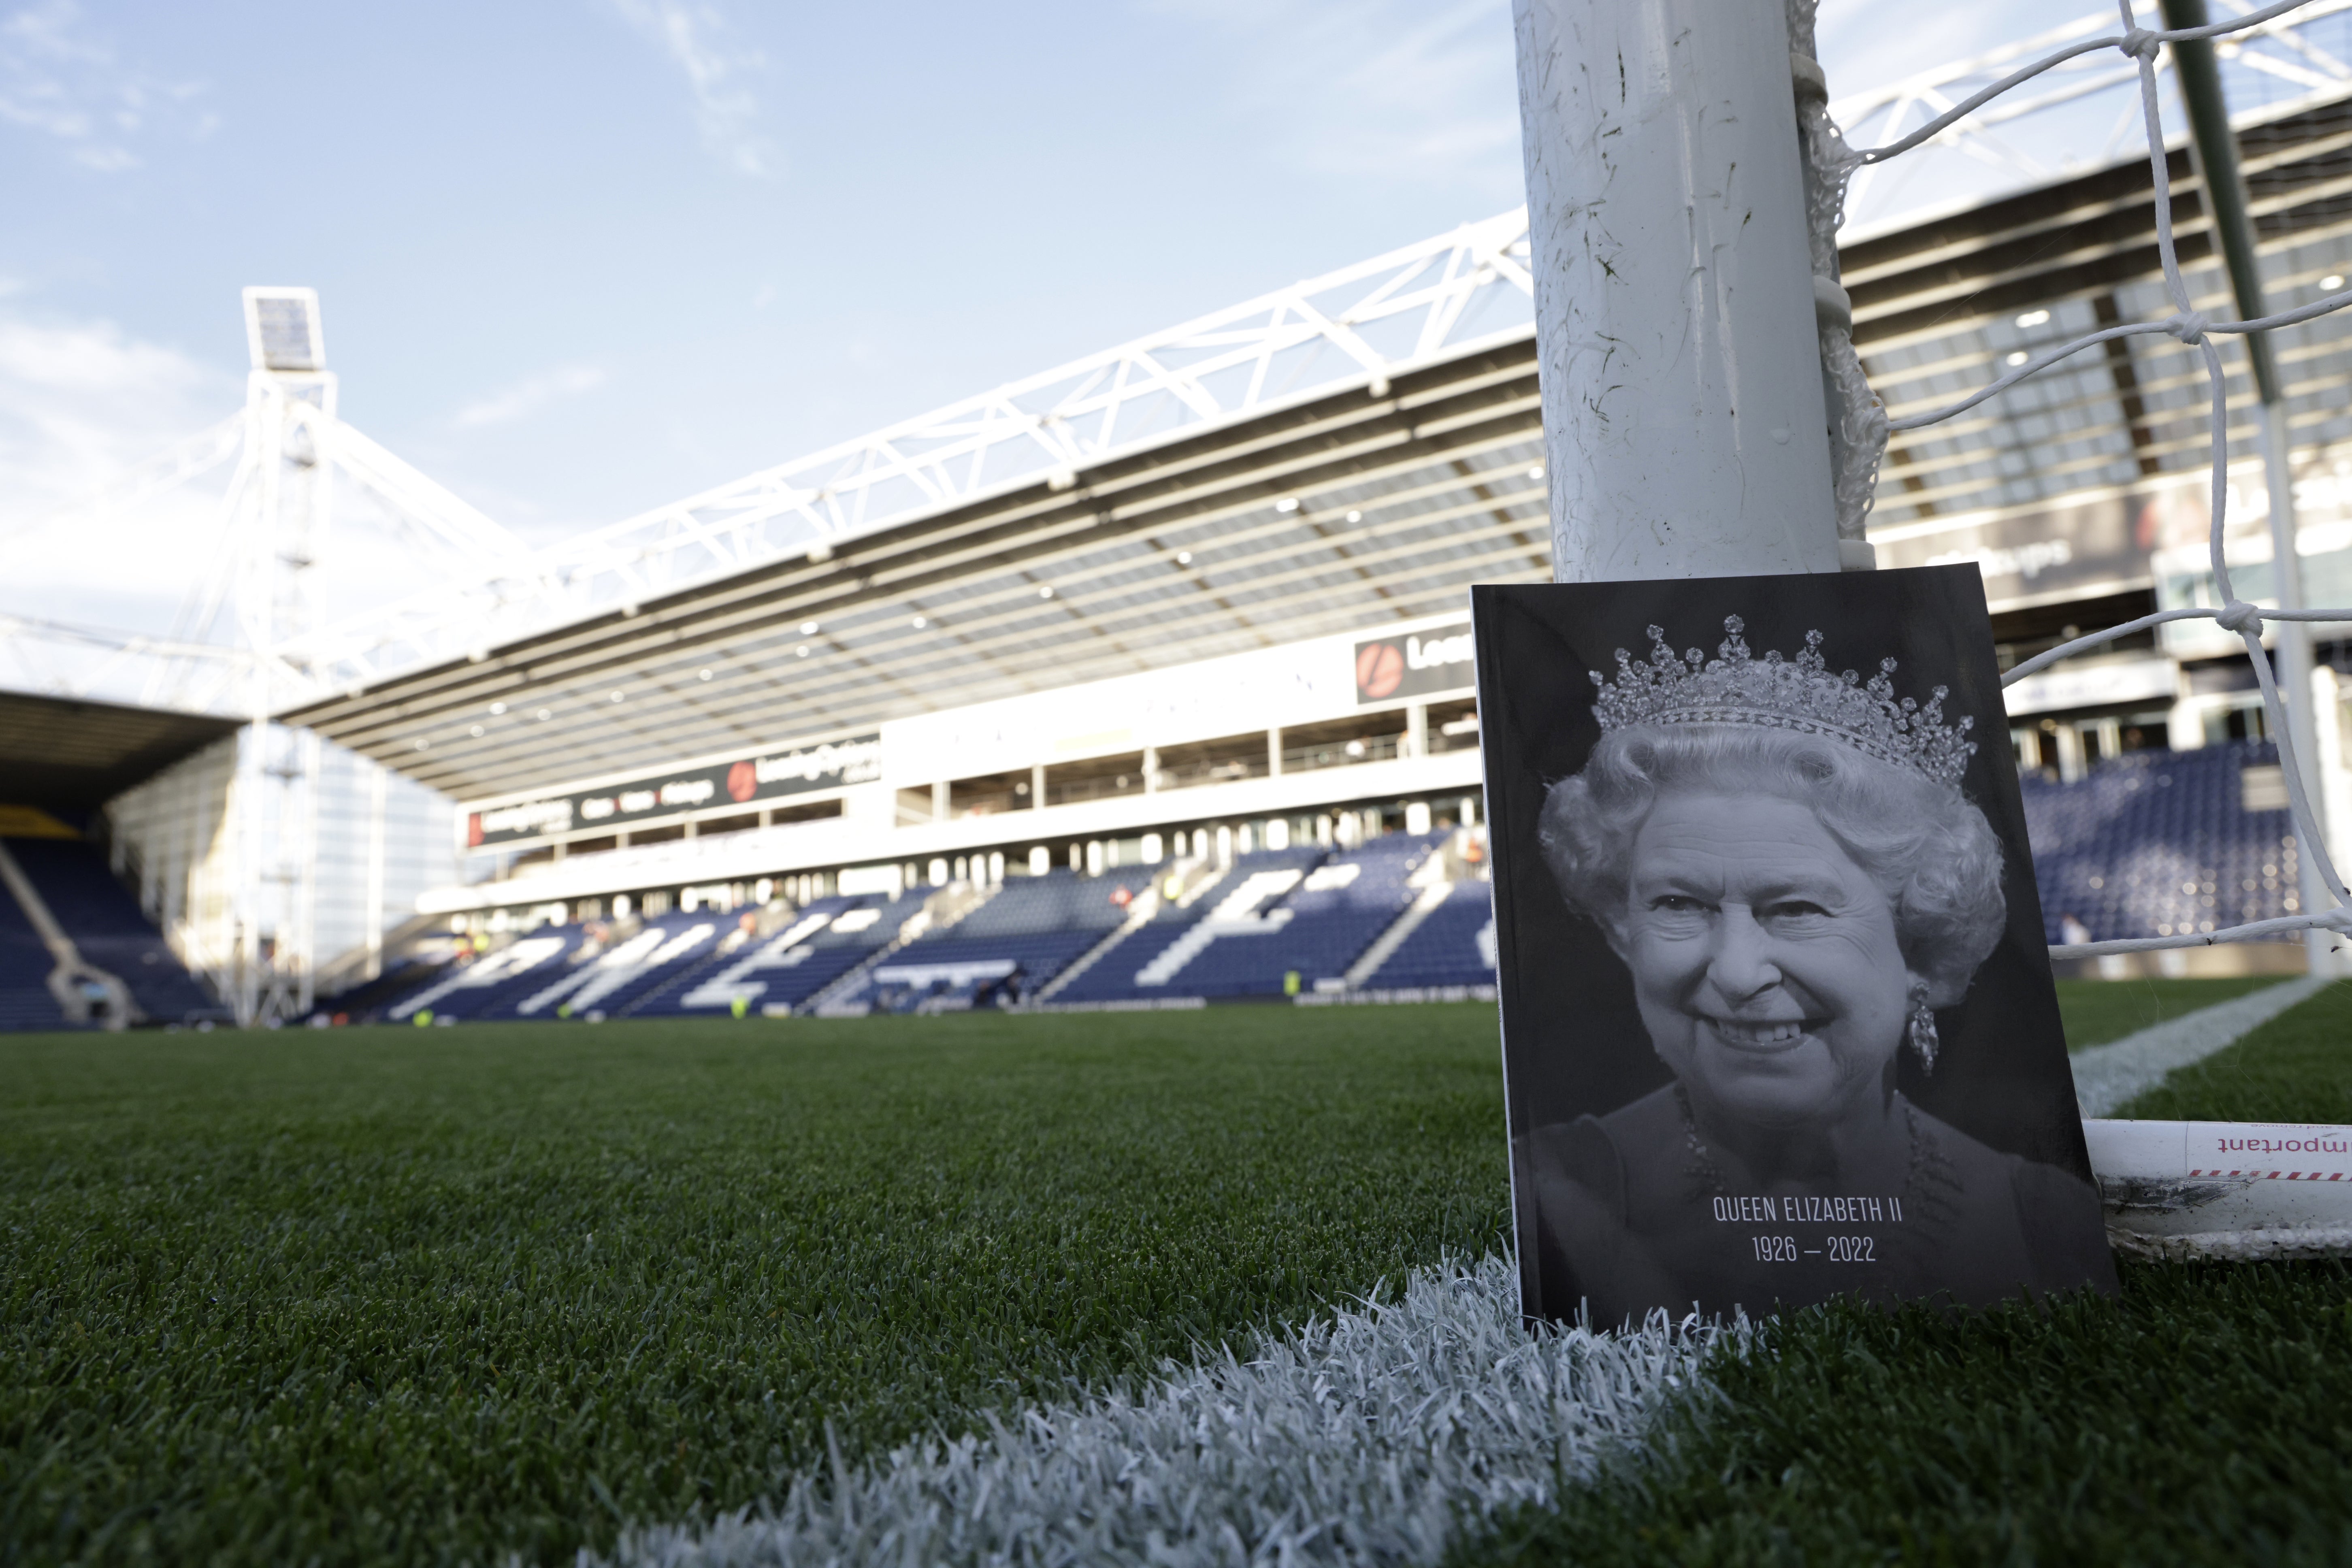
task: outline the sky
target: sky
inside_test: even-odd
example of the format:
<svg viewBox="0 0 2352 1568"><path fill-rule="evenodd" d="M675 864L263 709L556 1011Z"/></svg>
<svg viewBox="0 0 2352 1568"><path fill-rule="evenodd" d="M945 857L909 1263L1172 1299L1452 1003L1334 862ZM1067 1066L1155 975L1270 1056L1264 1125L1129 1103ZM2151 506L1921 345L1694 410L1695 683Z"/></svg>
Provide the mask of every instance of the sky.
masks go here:
<svg viewBox="0 0 2352 1568"><path fill-rule="evenodd" d="M0 609L160 632L205 560L215 482L89 536L7 533L238 407L247 358L238 289L253 282L317 287L343 417L508 527L537 542L616 520L1182 320L1518 205L1522 171L1508 0L1101 0L882 6L679 0L285 5L282 0L0 1L0 180L11 195L0 238ZM1821 54L1838 94L2042 30L2075 11L2013 0L1823 0ZM383 542L351 538L343 558L359 580L403 568ZM26 685L38 670L0 661L0 684Z"/></svg>

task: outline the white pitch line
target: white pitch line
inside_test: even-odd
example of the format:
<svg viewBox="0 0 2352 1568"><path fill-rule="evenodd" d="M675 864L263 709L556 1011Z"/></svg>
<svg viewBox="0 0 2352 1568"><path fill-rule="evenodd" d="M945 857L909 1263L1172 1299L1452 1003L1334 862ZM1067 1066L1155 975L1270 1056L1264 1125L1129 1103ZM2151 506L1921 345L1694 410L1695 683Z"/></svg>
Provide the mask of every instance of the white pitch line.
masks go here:
<svg viewBox="0 0 2352 1568"><path fill-rule="evenodd" d="M2143 1092L2160 1084L2170 1072L2215 1054L2332 983L2328 977L2306 976L2274 984L2149 1027L2116 1041L2073 1053L2071 1060L2081 1115L2086 1119L2107 1118Z"/></svg>
<svg viewBox="0 0 2352 1568"><path fill-rule="evenodd" d="M619 1568L772 1568L802 1563L1244 1565L1434 1563L1463 1531L1518 1503L1550 1503L1561 1482L1587 1479L1610 1447L1639 1441L1667 1398L1698 1390L1697 1363L1717 1343L1744 1342L1748 1328L1654 1318L1642 1331L1611 1334L1521 1328L1514 1265L1492 1258L1415 1272L1402 1300L1349 1310L1299 1330L1257 1335L1247 1358L1168 1364L1139 1396L1118 1392L988 1416L984 1434L909 1445L866 1467L797 1478L781 1500L706 1522L635 1531L604 1561Z"/></svg>

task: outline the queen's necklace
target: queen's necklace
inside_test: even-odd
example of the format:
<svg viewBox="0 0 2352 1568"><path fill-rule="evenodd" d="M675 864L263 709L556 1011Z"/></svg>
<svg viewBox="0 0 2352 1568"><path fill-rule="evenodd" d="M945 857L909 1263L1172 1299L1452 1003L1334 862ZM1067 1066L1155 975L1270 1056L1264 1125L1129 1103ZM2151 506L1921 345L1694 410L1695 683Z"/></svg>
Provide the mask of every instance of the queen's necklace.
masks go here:
<svg viewBox="0 0 2352 1568"><path fill-rule="evenodd" d="M1711 1196L1732 1196L1727 1182L1697 1129L1695 1115L1685 1086L1678 1079L1674 1087L1675 1100L1681 1114L1686 1145L1694 1162L1687 1172L1706 1184ZM1924 1163L1924 1146L1916 1108L1907 1098L1899 1097L1904 1110L1908 1144L1908 1161L1903 1193L1906 1198L1918 1196Z"/></svg>

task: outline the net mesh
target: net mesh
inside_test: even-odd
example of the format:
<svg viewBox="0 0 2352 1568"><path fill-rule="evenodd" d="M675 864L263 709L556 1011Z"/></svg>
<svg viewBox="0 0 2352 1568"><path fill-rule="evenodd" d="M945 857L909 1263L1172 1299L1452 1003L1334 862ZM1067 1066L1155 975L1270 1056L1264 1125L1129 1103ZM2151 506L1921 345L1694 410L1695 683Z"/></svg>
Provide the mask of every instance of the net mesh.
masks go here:
<svg viewBox="0 0 2352 1568"><path fill-rule="evenodd" d="M2265 621L2352 622L2352 608L2266 609L2239 598L2232 586L2225 548L2229 405L2225 367L2214 336L2274 331L2352 305L2352 288L2330 293L2293 310L2252 320L2218 321L2195 309L2181 270L2173 231L2170 184L2156 61L2168 44L2224 37L2308 5L2313 0L2286 0L2204 26L2169 31L2137 26L2132 0L2118 0L2121 26L2116 34L2077 40L2014 71L1893 142L1863 151L1850 148L1830 116L1812 57L1816 0L1789 0L1790 42L1798 61L1799 121L1831 429L1839 538L1860 542L1888 437L1951 419L2089 349L2133 336L2166 335L2200 352L2210 405L2210 495L2209 553L2218 605L2164 610L2066 641L2013 667L2002 679L2010 686L2063 660L2171 621L2209 618L2241 639L2253 669L2270 731L2275 738L2300 854L2306 856L2325 893L2326 906L2213 930L2052 947L2053 957L2089 957L2255 940L2304 931L2352 932L2352 899L2333 862L2313 805L2297 744L2275 669L2262 640ZM2164 292L2171 310L2163 319L2120 323L2063 342L1957 401L1917 415L1892 419L1870 385L1852 340L1851 308L1839 286L1835 237L1843 218L1844 192L1856 172L1920 147L1988 104L2068 60L2100 50L2116 50L2137 62L2139 97L2152 174L2155 223Z"/></svg>

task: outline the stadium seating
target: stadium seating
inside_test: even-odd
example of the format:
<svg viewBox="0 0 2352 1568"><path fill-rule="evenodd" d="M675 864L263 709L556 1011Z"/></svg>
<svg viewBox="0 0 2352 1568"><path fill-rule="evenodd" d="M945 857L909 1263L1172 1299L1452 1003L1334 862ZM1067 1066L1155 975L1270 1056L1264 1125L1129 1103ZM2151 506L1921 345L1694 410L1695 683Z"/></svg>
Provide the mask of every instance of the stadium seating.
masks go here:
<svg viewBox="0 0 2352 1568"><path fill-rule="evenodd" d="M541 974L538 984L523 987L474 1016L486 1018L573 1017L595 1014L615 1016L709 954L731 921L723 914L672 914L646 921L628 936L606 942L601 951L575 952L558 973Z"/></svg>
<svg viewBox="0 0 2352 1568"><path fill-rule="evenodd" d="M1362 984L1364 991L1419 990L1494 984L1496 981L1494 922L1490 883L1475 879L1457 882Z"/></svg>
<svg viewBox="0 0 2352 1568"><path fill-rule="evenodd" d="M590 933L586 926L576 924L540 927L503 947L447 967L385 1008L383 1016L387 1022L407 1022L419 1013L428 1011L437 1017L477 1018L488 1016L543 987L562 973L567 958L580 956Z"/></svg>
<svg viewBox="0 0 2352 1568"><path fill-rule="evenodd" d="M0 887L0 1030L58 1029L67 1026L65 1017L47 986L47 977L55 964L52 955L26 915L5 887Z"/></svg>
<svg viewBox="0 0 2352 1568"><path fill-rule="evenodd" d="M918 939L877 967L870 994L880 1010L910 1011L918 1007L951 1008L999 998L1029 998L1129 919L1134 900L1146 894L1158 871L1132 867L1091 879L1057 867L1044 876L1009 879L984 902L945 931Z"/></svg>
<svg viewBox="0 0 2352 1568"><path fill-rule="evenodd" d="M1283 994L1294 973L1302 990L1339 976L1404 910L1412 897L1406 879L1444 835L1389 835L1355 850L1332 853L1318 848L1265 851L1238 857L1233 868L1183 910L1163 910L1054 998L1060 1003L1118 1003L1185 996L1213 998Z"/></svg>
<svg viewBox="0 0 2352 1568"><path fill-rule="evenodd" d="M443 976L454 973L451 957L436 952L425 955L386 955L384 971L373 980L359 981L340 991L319 997L315 1009L317 1015L363 1023L383 1021L390 1005Z"/></svg>
<svg viewBox="0 0 2352 1568"><path fill-rule="evenodd" d="M140 1013L151 1021L167 1024L219 1015L218 1004L183 966L130 891L115 878L100 849L74 839L11 838L7 847L58 923L89 963L124 981Z"/></svg>
<svg viewBox="0 0 2352 1568"><path fill-rule="evenodd" d="M709 1015L730 1013L739 994L751 1010L766 1012L800 1006L898 937L898 931L924 907L929 890L914 889L895 900L874 894L814 900L779 931L735 946L720 941L686 970L642 992L626 1011L636 1016Z"/></svg>
<svg viewBox="0 0 2352 1568"><path fill-rule="evenodd" d="M2079 921L2094 941L2201 930L2284 915L2297 882L2293 824L2286 809L2245 810L2242 803L2244 769L2276 765L2275 747L2265 742L2239 742L2193 751L2130 752L2099 764L2079 782L2062 784L2028 776L2021 786L2048 941L2060 943L2067 917Z"/></svg>

